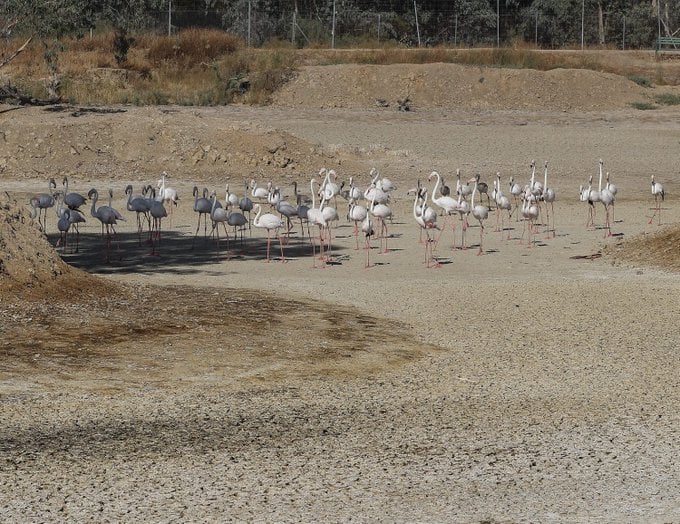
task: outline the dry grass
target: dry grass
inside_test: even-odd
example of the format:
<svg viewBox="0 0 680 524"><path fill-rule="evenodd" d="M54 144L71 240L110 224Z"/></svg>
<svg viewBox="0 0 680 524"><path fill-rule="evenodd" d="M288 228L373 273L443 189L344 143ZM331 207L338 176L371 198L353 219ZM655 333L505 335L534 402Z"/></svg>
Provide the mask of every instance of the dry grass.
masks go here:
<svg viewBox="0 0 680 524"><path fill-rule="evenodd" d="M96 34L91 37L67 39L60 43L64 50L57 56L62 78L62 95L66 101L76 104L106 104L127 103L141 105L151 104L218 105L237 101L249 104L266 104L275 90L290 79L301 64L338 64L455 63L478 66L537 69L576 68L615 73L657 83L672 83L660 65L646 75L602 58L598 53L541 51L519 41L507 48L462 49L439 47L423 49L402 48L390 43L371 41L356 42L363 48L346 49L309 48L300 50L292 48L288 42L275 41L263 49L248 49L240 38L222 31L206 29L189 29L172 36L132 35L132 44L122 68L117 65L114 53L114 36L112 32ZM37 41L3 70L16 86L35 97L44 97L48 74L44 59L45 45ZM6 56L24 42L16 40L0 40L0 56Z"/></svg>

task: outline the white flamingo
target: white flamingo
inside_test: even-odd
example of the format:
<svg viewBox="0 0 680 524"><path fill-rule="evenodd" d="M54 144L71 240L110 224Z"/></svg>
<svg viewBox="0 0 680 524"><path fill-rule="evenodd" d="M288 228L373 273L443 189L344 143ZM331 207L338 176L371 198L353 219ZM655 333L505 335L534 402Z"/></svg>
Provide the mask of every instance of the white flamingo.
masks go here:
<svg viewBox="0 0 680 524"><path fill-rule="evenodd" d="M600 202L600 193L592 188L592 174L589 178L589 184L585 190L585 201L589 204L590 208L589 219L586 225L586 227L592 226L594 230L595 226L594 219L595 219L596 213L595 203Z"/></svg>
<svg viewBox="0 0 680 524"><path fill-rule="evenodd" d="M170 213L169 215L170 227L172 227L172 221L173 209L177 206L180 199L177 191L173 188L165 185L166 177L169 177L166 171L162 171L161 178L158 182L157 185L158 192L156 198L159 201L170 206Z"/></svg>
<svg viewBox="0 0 680 524"><path fill-rule="evenodd" d="M606 172L606 181L605 188L613 195L614 199L612 203L611 214L611 221L615 223L614 210L614 206L618 191L618 187L614 184L610 182L610 176L609 172Z"/></svg>
<svg viewBox="0 0 680 524"><path fill-rule="evenodd" d="M431 201L436 205L441 208L442 212L448 217L459 211L459 203L461 194L463 193L459 192L459 201L450 196L442 195L437 198L438 189L441 184L441 175L436 171L432 171L427 179L430 180L434 177L436 177L436 181L431 194ZM448 222L450 223L452 230L452 248L455 248L455 224L449 217ZM445 224L441 228L441 232L445 228ZM457 175L460 176L459 169Z"/></svg>
<svg viewBox="0 0 680 524"><path fill-rule="evenodd" d="M326 224L327 236L326 261L331 262L332 244L332 229L333 223L337 222L339 218L336 208L327 205L327 200L324 195L320 203L320 208Z"/></svg>
<svg viewBox="0 0 680 524"><path fill-rule="evenodd" d="M509 198L502 193L501 186L501 176L499 172L495 175L497 176L495 196L496 207L497 215L496 230L501 232L501 237L504 230L504 220L503 213L505 210L508 214L508 221L510 221L512 212L512 205ZM499 217L500 219L500 229L498 225ZM507 238L509 240L509 230Z"/></svg>
<svg viewBox="0 0 680 524"><path fill-rule="evenodd" d="M517 210L520 204L520 198L523 193L522 188L520 184L515 182L514 177L510 176L509 183L510 193L513 197L514 201L514 206ZM516 216L516 220L519 221L519 212Z"/></svg>
<svg viewBox="0 0 680 524"><path fill-rule="evenodd" d="M484 221L488 218L489 208L481 204L475 205L475 196L478 191L478 188L480 175L478 173L475 178L472 179L468 182L474 182L473 190L470 203L472 215L477 219L480 225L480 243L477 255L481 255L484 253L483 248Z"/></svg>
<svg viewBox="0 0 680 524"><path fill-rule="evenodd" d="M250 183L251 195L254 198L261 201L266 201L269 195L269 187L271 186L271 182L268 182L267 187L258 187L256 180L252 179Z"/></svg>
<svg viewBox="0 0 680 524"><path fill-rule="evenodd" d="M427 189L424 189L415 196L413 207L413 215L416 222L419 226L421 231L425 231L426 236L425 245L425 261L426 267L439 267L442 265L434 258L434 253L437 241L430 238L429 231L432 229L439 229L436 223L437 218L437 214L427 203ZM430 264L434 261L434 265Z"/></svg>
<svg viewBox="0 0 680 524"><path fill-rule="evenodd" d="M280 235L278 233L280 228L284 226L283 221L275 215L271 213L266 213L261 216L261 207L259 203L255 203L253 210L257 213L256 214L253 220L253 224L255 227L267 230L267 252L266 259L268 263L270 260L270 256L271 234L273 230L279 238L279 242L281 251L281 262L285 261L283 246Z"/></svg>
<svg viewBox="0 0 680 524"><path fill-rule="evenodd" d="M556 198L555 191L547 185L548 161L546 160L544 164L544 181L541 195L541 199L547 204L550 204L550 212L548 212L548 208L546 204L546 219L547 223L546 228L546 234L548 237L551 230L553 239L556 234L555 228L554 211L554 202ZM552 228L550 224L550 218L552 215Z"/></svg>
<svg viewBox="0 0 680 524"><path fill-rule="evenodd" d="M654 198L655 206L654 213L649 220L648 224L652 224L654 219L658 214L658 225L661 225L661 206L665 198L665 193L663 185L660 183L655 181L654 175L651 175L651 192Z"/></svg>
<svg viewBox="0 0 680 524"><path fill-rule="evenodd" d="M379 254L385 254L389 252L387 241L388 236L387 227L385 220L391 217L392 213L391 209L385 204L377 204L374 198L371 202L370 213L380 221L380 230L379 237L381 242ZM384 250L383 247L383 239L384 241Z"/></svg>
<svg viewBox="0 0 680 524"><path fill-rule="evenodd" d="M371 247L370 240L374 232L371 217L371 213L367 212L363 222L362 221L361 230L365 237L365 245L366 257L365 268L370 268L370 253Z"/></svg>
<svg viewBox="0 0 680 524"><path fill-rule="evenodd" d="M355 202L351 202L349 210L348 215L349 220L354 222L354 228L353 232L355 237L356 245L355 249L358 250L359 248L358 238L359 228L359 224L364 221L368 212L367 208L364 206Z"/></svg>
<svg viewBox="0 0 680 524"><path fill-rule="evenodd" d="M320 257L325 268L324 246L323 239L323 232L327 224L321 208L317 208L316 205L315 192L316 194L315 185L319 183L316 179L312 178L310 182L311 198L312 200L311 207L307 209L308 232L313 251L313 267L316 267L316 255L314 239L311 237L311 233L309 228L309 224L313 224L319 227L319 235Z"/></svg>
<svg viewBox="0 0 680 524"><path fill-rule="evenodd" d="M525 194L523 205L521 209L521 213L525 220L525 227L528 231L528 247L532 248L533 242L531 238L534 223L539 215L539 209L535 202L532 201L531 196L531 192L529 188L527 188ZM524 228L520 241L523 239L524 233Z"/></svg>
<svg viewBox="0 0 680 524"><path fill-rule="evenodd" d="M606 238L611 236L610 218L609 209L613 205L614 201L614 195L606 188L601 187L602 183L603 171L603 162L600 158L599 163L599 185L600 201L603 205L605 209L605 217L606 215L605 224L606 231L604 237Z"/></svg>

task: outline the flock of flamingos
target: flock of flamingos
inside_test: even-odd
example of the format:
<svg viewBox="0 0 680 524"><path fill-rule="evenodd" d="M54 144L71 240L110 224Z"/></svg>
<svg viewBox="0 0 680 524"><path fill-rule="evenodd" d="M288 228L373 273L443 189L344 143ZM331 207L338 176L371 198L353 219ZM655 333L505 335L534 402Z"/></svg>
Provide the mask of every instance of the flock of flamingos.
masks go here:
<svg viewBox="0 0 680 524"><path fill-rule="evenodd" d="M278 238L281 261L285 261L284 246L289 243L295 223L299 222L302 239L309 240L314 267L332 262L333 232L340 219L338 200L346 202L345 220L354 224L355 249L359 250L359 235L363 239L366 267L370 267L371 240L380 240L379 254L388 253L388 228L392 220L391 200L397 186L374 168L370 171L371 183L365 188L358 187L351 176L347 182L338 183L336 171L323 168L310 182L310 194L300 193L294 182L292 202L286 200L279 189L270 182L263 187L251 180L242 196L231 192L227 183L224 202L220 201L216 191L193 189L193 209L199 218L192 242L193 249L203 221L204 238L214 237L219 246L221 227L226 237L228 250L230 237L228 227L233 228L232 237L240 236L242 245L244 232L254 226L267 232L266 260L270 262L272 239ZM523 223L520 241L532 246L540 225L544 227L546 236L555 236L554 213L555 192L548 184L548 161L544 163L542 176L536 174L536 162L532 161L528 182L522 185L510 177L504 192L500 173L496 174L491 188L477 176L461 181L461 172L457 170L455 187L449 187L435 170L427 177L432 190L419 182L405 193L413 199L412 216L420 231L420 241L424 246L426 267L440 267L435 251L446 230L451 231L452 247L456 248L456 228L460 226L460 248L467 249L466 234L471 216L479 225L478 255L484 254L485 225L492 210L495 215L495 230L503 235L506 220L514 219ZM111 242L117 243L115 225L128 219L112 206L113 190L108 190L108 205L99 205L99 192L93 188L85 195L69 191L68 180L65 176L60 191L53 177L48 181L48 192L30 197L31 216L38 219L40 230L46 233L47 211L52 207L56 211L59 236L56 247L78 251L80 224L86 222L87 206L91 217L100 222L106 262L110 261ZM177 191L166 184L165 171L155 186L147 185L136 195L131 184L125 188L127 212L135 216L139 240L151 244L154 256L159 253L163 219L172 220L173 209L180 203ZM617 191L608 174L603 175L603 161L599 160L599 182L594 188L592 174L587 184L579 187L580 200L589 205L587 227L595 229L596 204L602 203L605 213L605 237L610 236ZM661 222L661 205L665 196L664 187L651 176L651 192L655 202L654 213L648 222Z"/></svg>

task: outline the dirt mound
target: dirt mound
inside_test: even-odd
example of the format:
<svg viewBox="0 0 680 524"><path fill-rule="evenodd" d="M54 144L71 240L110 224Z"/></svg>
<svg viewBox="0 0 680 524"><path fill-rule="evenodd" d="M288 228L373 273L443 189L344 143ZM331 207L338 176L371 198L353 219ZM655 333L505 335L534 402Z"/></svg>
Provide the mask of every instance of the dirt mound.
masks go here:
<svg viewBox="0 0 680 524"><path fill-rule="evenodd" d="M287 107L342 108L398 108L407 98L411 108L440 108L470 110L563 110L583 111L619 109L629 107L632 102L650 101L650 91L621 76L587 70L574 70L558 69L545 72L527 69L505 69L485 67L474 67L445 63L429 64L355 65L309 66L301 68L297 76L276 93L273 104Z"/></svg>
<svg viewBox="0 0 680 524"><path fill-rule="evenodd" d="M680 227L674 226L652 234L642 235L610 248L608 253L614 257L625 261L645 266L655 266L669 271L680 272Z"/></svg>
<svg viewBox="0 0 680 524"><path fill-rule="evenodd" d="M189 178L198 182L218 182L222 184L231 177L241 182L246 178L263 175L291 180L304 173L314 172L337 156L282 131L253 123L236 124L225 122L223 108L150 107L103 111L87 111L82 108L60 106L56 108L23 108L13 112L12 116L1 121L0 140L4 145L0 154L0 174L9 175L14 179L54 176L59 181L64 174L73 180L87 183L142 179L156 180L164 170L170 177ZM51 172L47 166L55 166Z"/></svg>
<svg viewBox="0 0 680 524"><path fill-rule="evenodd" d="M5 192L0 195L0 289L8 289L17 286L50 284L57 277L71 273L73 269L64 262L55 251L34 223L26 206L22 206Z"/></svg>

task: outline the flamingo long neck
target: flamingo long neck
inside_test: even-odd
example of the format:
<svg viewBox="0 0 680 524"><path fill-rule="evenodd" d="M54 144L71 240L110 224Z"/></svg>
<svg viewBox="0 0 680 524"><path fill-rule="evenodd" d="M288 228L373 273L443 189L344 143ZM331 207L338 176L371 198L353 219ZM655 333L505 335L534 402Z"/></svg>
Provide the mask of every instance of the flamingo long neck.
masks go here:
<svg viewBox="0 0 680 524"><path fill-rule="evenodd" d="M253 224L257 227L259 226L260 215L261 211L261 206L258 204L256 204L257 211L255 216L253 220Z"/></svg>
<svg viewBox="0 0 680 524"><path fill-rule="evenodd" d="M530 188L533 189L535 181L535 163L536 162L532 163L532 172L530 182Z"/></svg>
<svg viewBox="0 0 680 524"><path fill-rule="evenodd" d="M310 187L312 202L312 209L314 209L316 204L315 203L314 179L313 178L310 182Z"/></svg>
<svg viewBox="0 0 680 524"><path fill-rule="evenodd" d="M471 200L470 207L473 208L475 207L474 200L475 202L475 196L477 191L478 183L476 179L474 184L473 191L471 196Z"/></svg>
<svg viewBox="0 0 680 524"><path fill-rule="evenodd" d="M437 172L435 172L436 176L436 180L435 185L433 189L433 193L431 194L435 195L437 194L437 190L440 184L441 179L439 173Z"/></svg>
<svg viewBox="0 0 680 524"><path fill-rule="evenodd" d="M376 168L375 170L375 175L371 182L372 184L376 184L379 177L379 172Z"/></svg>
<svg viewBox="0 0 680 524"><path fill-rule="evenodd" d="M98 199L98 193L95 191L93 191L91 199L92 197L91 214L94 218L95 217L97 216L96 211L96 203Z"/></svg>
<svg viewBox="0 0 680 524"><path fill-rule="evenodd" d="M603 176L602 169L602 163L600 163L599 166L599 178L598 191L601 192L602 188L602 174Z"/></svg>
<svg viewBox="0 0 680 524"><path fill-rule="evenodd" d="M548 187L547 184L548 165L546 161L544 168L544 187L543 185L544 190Z"/></svg>

